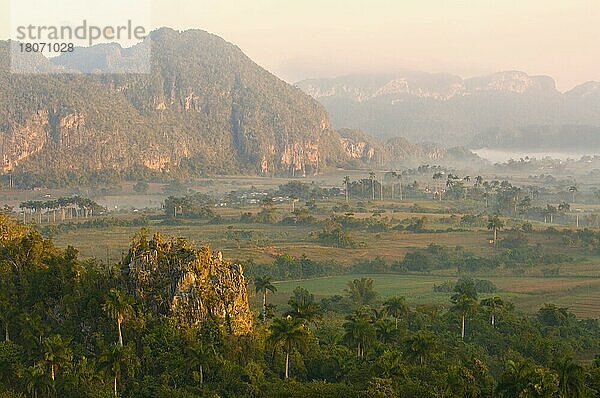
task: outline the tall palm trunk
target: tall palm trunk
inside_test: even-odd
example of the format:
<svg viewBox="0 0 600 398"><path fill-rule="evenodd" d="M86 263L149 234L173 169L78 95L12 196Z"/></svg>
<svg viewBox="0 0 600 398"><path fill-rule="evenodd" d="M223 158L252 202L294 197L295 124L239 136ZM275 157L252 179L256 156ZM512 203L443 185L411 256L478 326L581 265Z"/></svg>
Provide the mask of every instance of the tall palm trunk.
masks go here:
<svg viewBox="0 0 600 398"><path fill-rule="evenodd" d="M403 192L402 181L400 181L399 188L399 200L402 201L403 201Z"/></svg>
<svg viewBox="0 0 600 398"><path fill-rule="evenodd" d="M463 313L462 317L461 334L462 339L464 340L465 336L465 316Z"/></svg>
<svg viewBox="0 0 600 398"><path fill-rule="evenodd" d="M266 320L267 316L267 309L266 305L267 295L267 291L265 288L263 291L263 320Z"/></svg>
<svg viewBox="0 0 600 398"><path fill-rule="evenodd" d="M123 346L123 341L121 327L122 319L121 321L120 315L118 319L117 318L118 334L118 342L120 346Z"/></svg>
<svg viewBox="0 0 600 398"><path fill-rule="evenodd" d="M114 396L116 397L118 396L117 387L117 376L115 376L114 379L114 385L113 383L114 391Z"/></svg>
<svg viewBox="0 0 600 398"><path fill-rule="evenodd" d="M285 371L285 379L288 379L289 375L289 350L290 352L289 348L286 352L286 356Z"/></svg>
<svg viewBox="0 0 600 398"><path fill-rule="evenodd" d="M495 315L492 309L491 320L491 326L493 327L495 324Z"/></svg>
<svg viewBox="0 0 600 398"><path fill-rule="evenodd" d="M10 341L9 328L9 324L7 320L5 323L5 340L6 342Z"/></svg>
<svg viewBox="0 0 600 398"><path fill-rule="evenodd" d="M199 373L200 381L199 379L200 384L203 384L203 365L200 365L199 369Z"/></svg>

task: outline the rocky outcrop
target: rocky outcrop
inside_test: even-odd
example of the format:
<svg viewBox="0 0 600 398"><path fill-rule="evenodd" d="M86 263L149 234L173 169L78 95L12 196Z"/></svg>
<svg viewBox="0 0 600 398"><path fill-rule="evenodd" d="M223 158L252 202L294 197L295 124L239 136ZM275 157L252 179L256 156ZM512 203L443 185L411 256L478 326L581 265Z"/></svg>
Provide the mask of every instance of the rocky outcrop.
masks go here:
<svg viewBox="0 0 600 398"><path fill-rule="evenodd" d="M471 164L483 162L482 160L466 149L454 147L447 148L431 143L423 143L415 144L402 137L392 138L386 141L382 142L363 132L349 129L343 129L339 131L341 143L347 157L372 165L387 167L412 166L425 163L438 163L452 165L467 162Z"/></svg>
<svg viewBox="0 0 600 398"><path fill-rule="evenodd" d="M376 161L382 162L383 159L384 151L383 145L378 140L367 134L359 131L348 129L342 129L339 131L340 137L340 143L344 151L346 156L354 160L358 160L370 164Z"/></svg>
<svg viewBox="0 0 600 398"><path fill-rule="evenodd" d="M247 288L242 266L223 259L221 252L211 250L207 247L195 248L193 244L182 238L164 240L157 233L150 241L143 235L134 238L131 249L123 265L123 271L129 290L145 308L158 314L173 316L186 324L199 324L210 319L220 322L232 333L238 335L246 334L252 329L252 314L249 307Z"/></svg>
<svg viewBox="0 0 600 398"><path fill-rule="evenodd" d="M10 133L2 133L0 130L0 156L2 160L1 171L5 172L13 170L20 162L34 155L42 150L47 141L48 111L41 110L30 116L23 125L17 126Z"/></svg>
<svg viewBox="0 0 600 398"><path fill-rule="evenodd" d="M339 142L327 138L334 135L326 111L317 101L258 66L233 45L209 33L196 30L180 32L164 28L151 33L148 41L152 46L151 67L148 74L83 74L11 75L1 61L8 57L8 43L0 41L0 112L1 172L59 175L64 172L91 175L106 171L117 171L122 175L150 171L160 174L179 171L178 175L255 173L269 175L314 175L327 166L341 166L345 160ZM66 55L49 60L40 55L39 63L56 64L71 70L92 70L106 61L105 56L116 57L122 52L112 48L79 48L77 58Z"/></svg>

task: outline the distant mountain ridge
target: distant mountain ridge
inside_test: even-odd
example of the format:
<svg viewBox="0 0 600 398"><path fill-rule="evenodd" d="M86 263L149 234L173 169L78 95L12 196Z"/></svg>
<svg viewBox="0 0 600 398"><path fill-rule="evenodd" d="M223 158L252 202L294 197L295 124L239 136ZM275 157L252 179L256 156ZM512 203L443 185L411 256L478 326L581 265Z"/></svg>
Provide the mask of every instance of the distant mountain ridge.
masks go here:
<svg viewBox="0 0 600 398"><path fill-rule="evenodd" d="M361 151L373 141L365 135L349 137L332 129L327 112L319 102L258 66L235 46L214 35L198 30L179 32L165 27L151 33L146 41L128 50L114 44L93 46L49 60L39 54L28 54L19 66L44 74L10 74L9 69L9 41L0 43L0 176L10 174L25 185L63 185L95 182L99 179L164 177L168 179L211 174L308 175L319 173L329 167L365 167L377 159L392 161L380 144L370 151ZM152 48L150 74L116 73L140 60L134 55ZM406 151L414 153L413 159L430 160L426 151L419 151L407 144ZM113 74L93 74L96 70L108 68ZM71 71L75 74L48 74L56 71Z"/></svg>
<svg viewBox="0 0 600 398"><path fill-rule="evenodd" d="M157 173L183 176L210 173L252 173L311 174L328 165L342 166L351 159L343 153L338 135L331 129L327 113L317 101L258 66L233 45L214 35L198 30L179 32L164 27L151 33L147 44L152 46L151 72L147 74L74 74L14 75L8 71L9 42L0 42L0 154L2 172L63 175L69 173L80 175L108 171L123 175ZM40 55L31 55L27 62L37 70L46 72L61 69L89 72L108 63L118 68L136 49L123 50L114 45L99 45L49 60Z"/></svg>
<svg viewBox="0 0 600 398"><path fill-rule="evenodd" d="M404 136L414 141L436 140L447 144L470 145L505 145L500 138L505 130L513 139L515 129L523 132L536 127L551 131L563 126L580 126L588 130L600 126L600 83L588 82L564 93L558 91L554 80L547 76L533 76L517 71L508 71L485 76L466 79L451 74L439 73L405 72L394 75L373 75L349 76L327 79L312 79L299 82L297 86L323 104L328 111L335 128L356 128L378 136L389 137ZM489 143L485 141L492 134L497 138Z"/></svg>

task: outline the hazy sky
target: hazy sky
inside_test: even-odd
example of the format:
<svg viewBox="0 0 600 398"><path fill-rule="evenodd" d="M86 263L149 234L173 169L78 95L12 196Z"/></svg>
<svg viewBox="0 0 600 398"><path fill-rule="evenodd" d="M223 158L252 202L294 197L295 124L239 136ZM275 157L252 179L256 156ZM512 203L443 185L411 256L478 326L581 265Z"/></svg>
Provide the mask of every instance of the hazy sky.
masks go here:
<svg viewBox="0 0 600 398"><path fill-rule="evenodd" d="M589 80L600 80L600 0L370 0L148 0L152 5L152 25L167 26L179 29L200 28L216 34L237 45L258 63L290 83L303 78L366 72L386 72L407 68L428 71L448 71L467 77L502 70L520 70L533 74L545 74L555 78L562 91ZM2 13L0 22L2 38L7 36L8 24L6 13ZM51 3L58 9L65 0L56 0ZM0 5L6 5L10 0L0 0ZM88 2L79 0L80 5Z"/></svg>

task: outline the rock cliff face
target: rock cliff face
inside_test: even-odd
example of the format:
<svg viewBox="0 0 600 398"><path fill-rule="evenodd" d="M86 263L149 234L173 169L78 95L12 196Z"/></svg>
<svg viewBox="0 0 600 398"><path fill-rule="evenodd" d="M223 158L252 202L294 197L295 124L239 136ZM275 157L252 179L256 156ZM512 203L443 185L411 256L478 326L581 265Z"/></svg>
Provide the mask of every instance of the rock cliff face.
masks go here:
<svg viewBox="0 0 600 398"><path fill-rule="evenodd" d="M348 129L343 129L339 131L341 137L340 141L345 153L350 159L357 160L370 164L377 161L381 162L383 154L383 146L379 141L368 135L362 132Z"/></svg>
<svg viewBox="0 0 600 398"><path fill-rule="evenodd" d="M152 48L150 74L93 75L75 74L16 75L8 72L9 42L0 42L0 172L46 173L50 170L56 173L95 173L102 170L128 171L145 169L159 173L245 173L296 175L315 174L328 165L340 166L347 160L335 132L331 130L327 113L317 101L263 69L243 54L240 49L216 36L197 30L180 32L164 28L151 33L148 40ZM109 52L105 47L82 49L75 60L66 55L50 60L39 55L35 61L41 70L60 68L87 71L126 51L117 46Z"/></svg>
<svg viewBox="0 0 600 398"><path fill-rule="evenodd" d="M370 166L388 167L412 166L427 163L436 163L454 165L469 162L472 166L473 162L479 163L483 161L466 149L457 147L445 148L436 144L428 143L414 144L402 137L392 138L383 142L363 132L342 128L339 132L342 145L348 157L359 161Z"/></svg>
<svg viewBox="0 0 600 398"><path fill-rule="evenodd" d="M197 324L210 319L219 321L233 334L239 335L248 333L252 327L252 314L249 307L247 289L242 266L223 259L220 252L214 252L206 247L197 249L183 238L164 240L157 234L149 241L144 235L135 238L127 258L123 265L123 272L130 291L146 308L158 314L176 316L182 323Z"/></svg>

